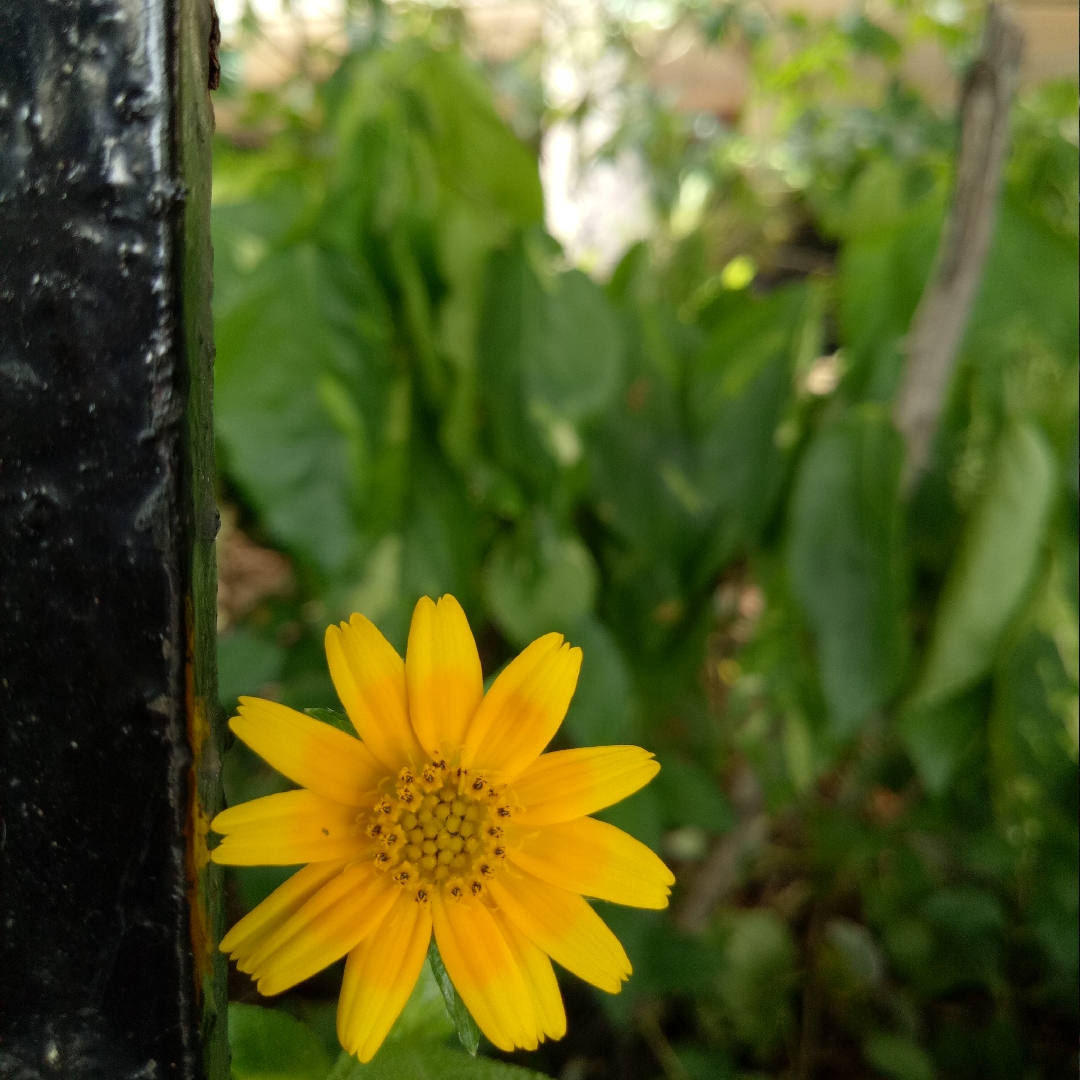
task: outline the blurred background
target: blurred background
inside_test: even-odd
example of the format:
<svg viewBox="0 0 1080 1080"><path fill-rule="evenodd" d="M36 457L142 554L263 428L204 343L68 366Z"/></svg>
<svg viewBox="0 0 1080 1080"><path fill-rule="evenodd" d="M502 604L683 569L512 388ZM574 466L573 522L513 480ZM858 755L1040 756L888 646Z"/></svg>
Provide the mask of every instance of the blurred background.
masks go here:
<svg viewBox="0 0 1080 1080"><path fill-rule="evenodd" d="M362 611L403 651L415 599L452 592L466 607L489 677L535 636L557 629L585 650L581 681L557 746L638 742L664 765L652 786L602 815L657 850L679 878L667 913L597 906L628 949L636 973L616 998L564 977L569 1034L531 1054L485 1053L563 1080L747 1080L751 1077L1042 1080L1078 1074L1077 4L1044 0L1012 9L1028 38L994 239L947 399L930 469L909 498L900 489L901 442L889 418L910 321L931 268L955 173L958 81L977 50L984 7L969 0L480 0L463 4L365 0L218 0L223 34L214 172L220 699L258 693L298 708L339 708L321 651L326 624ZM323 1080L338 1052L333 1020L340 966L270 1002L232 970L234 1078ZM288 786L237 742L224 763L230 804ZM392 1040L454 1039L426 977ZM289 870L230 870L229 922L261 900ZM376 1062L332 1075L390 1077Z"/></svg>

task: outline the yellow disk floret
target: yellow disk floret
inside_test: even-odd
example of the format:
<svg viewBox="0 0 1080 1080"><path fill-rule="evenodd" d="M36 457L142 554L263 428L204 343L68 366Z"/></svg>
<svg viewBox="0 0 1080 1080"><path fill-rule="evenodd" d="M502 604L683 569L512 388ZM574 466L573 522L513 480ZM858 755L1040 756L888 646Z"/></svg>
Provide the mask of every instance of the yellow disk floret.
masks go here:
<svg viewBox="0 0 1080 1080"><path fill-rule="evenodd" d="M483 896L486 880L494 876L506 855L503 825L514 812L506 790L489 782L485 777L463 768L450 769L442 759L426 762L418 772L403 767L391 792L383 793L369 811L358 816L357 827L378 845L374 858L376 870L391 872L392 879L420 903L427 903L437 887L454 899Z"/></svg>

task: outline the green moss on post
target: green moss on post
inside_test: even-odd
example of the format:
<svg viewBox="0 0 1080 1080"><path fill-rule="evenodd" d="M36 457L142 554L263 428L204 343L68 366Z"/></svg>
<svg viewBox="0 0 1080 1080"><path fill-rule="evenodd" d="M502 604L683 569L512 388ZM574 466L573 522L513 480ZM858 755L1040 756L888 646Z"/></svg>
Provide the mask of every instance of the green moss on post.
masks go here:
<svg viewBox="0 0 1080 1080"><path fill-rule="evenodd" d="M190 884L189 905L193 966L206 1080L227 1080L230 1071L227 1011L227 964L217 945L224 932L224 883L221 868L208 861L207 824L222 806L220 766L224 745L224 719L218 706L216 668L216 572L214 543L219 521L214 492L212 272L210 232L211 158L214 118L209 92L217 27L212 0L177 0L177 52L175 116L177 164L187 195L177 250L183 262L178 272L183 293L183 342L188 375L185 499L189 520L191 565L185 609L188 648L186 658L186 717L192 760L189 789L187 864Z"/></svg>

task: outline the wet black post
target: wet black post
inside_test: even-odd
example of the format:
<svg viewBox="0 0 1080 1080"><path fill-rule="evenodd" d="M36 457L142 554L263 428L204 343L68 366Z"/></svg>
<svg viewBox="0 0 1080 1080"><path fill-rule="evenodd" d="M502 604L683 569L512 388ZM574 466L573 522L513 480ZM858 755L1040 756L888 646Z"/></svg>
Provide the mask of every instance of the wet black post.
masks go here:
<svg viewBox="0 0 1080 1080"><path fill-rule="evenodd" d="M215 716L212 444L209 208L211 0L12 0L0 3L0 1079L225 1080L228 1074L223 965L213 946L221 930L220 881L206 861L206 821L218 807L219 724Z"/></svg>

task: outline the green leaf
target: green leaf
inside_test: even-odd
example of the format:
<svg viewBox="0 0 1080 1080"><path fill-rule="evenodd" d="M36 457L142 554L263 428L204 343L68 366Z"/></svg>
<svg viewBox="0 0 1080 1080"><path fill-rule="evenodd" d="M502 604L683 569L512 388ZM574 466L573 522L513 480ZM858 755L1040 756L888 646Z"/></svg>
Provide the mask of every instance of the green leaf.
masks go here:
<svg viewBox="0 0 1080 1080"><path fill-rule="evenodd" d="M337 711L325 708L306 708L304 712L316 719L332 726L350 735L358 737L357 731L347 715Z"/></svg>
<svg viewBox="0 0 1080 1080"><path fill-rule="evenodd" d="M313 1033L301 1022L281 1011L250 1005L231 1003L229 1007L229 1036L232 1053L231 1080L324 1080L334 1063Z"/></svg>
<svg viewBox="0 0 1080 1080"><path fill-rule="evenodd" d="M846 235L840 256L838 281L839 319L849 368L859 369L895 339L905 334L932 266L943 212L942 192L937 189L911 206L905 192L905 176L900 166L880 157L859 179L846 215L839 224Z"/></svg>
<svg viewBox="0 0 1080 1080"><path fill-rule="evenodd" d="M592 610L598 585L596 567L589 550L576 537L557 534L549 523L540 518L532 535L496 542L483 569L484 596L500 628L517 644L524 645L546 632L566 627Z"/></svg>
<svg viewBox="0 0 1080 1080"><path fill-rule="evenodd" d="M1015 196L1006 192L999 212L993 242L967 332L964 352L975 357L993 348L1004 326L1017 321L1042 339L1064 358L1075 359L1080 339L1080 291L1078 287L1078 253L1075 239L1062 237L1021 209Z"/></svg>
<svg viewBox="0 0 1080 1080"><path fill-rule="evenodd" d="M965 757L985 728L985 700L967 693L927 707L912 706L905 709L897 719L897 729L923 783L931 793L939 795L945 792Z"/></svg>
<svg viewBox="0 0 1080 1080"><path fill-rule="evenodd" d="M543 265L544 255L536 253L524 242L492 258L488 281L488 295L480 337L481 384L489 412L497 457L503 466L541 486L551 484L556 464L567 468L577 463L583 449L579 429L609 406L620 386L623 358L617 323L602 290L579 270L556 275Z"/></svg>
<svg viewBox="0 0 1080 1080"><path fill-rule="evenodd" d="M521 225L539 221L543 214L543 197L536 157L517 138L497 113L489 86L460 54L444 50L430 50L423 59L404 68L410 78L423 90L433 114L432 135L437 161L448 186L454 187L485 210L494 207Z"/></svg>
<svg viewBox="0 0 1080 1080"><path fill-rule="evenodd" d="M531 1070L481 1057L472 1057L459 1050L434 1045L414 1046L385 1045L370 1062L364 1065L343 1053L327 1080L547 1080L542 1075Z"/></svg>
<svg viewBox="0 0 1080 1080"><path fill-rule="evenodd" d="M479 1028L455 988L441 959L436 941L433 935L428 952L428 963L442 993L448 1015L454 1022L460 1042L470 1056L475 1057L479 1043Z"/></svg>
<svg viewBox="0 0 1080 1080"><path fill-rule="evenodd" d="M455 1029L454 1020L448 1015L441 987L434 975L430 963L425 963L412 994L387 1037L384 1045L399 1043L413 1045L430 1042L442 1044Z"/></svg>
<svg viewBox="0 0 1080 1080"><path fill-rule="evenodd" d="M654 789L654 782L625 799L598 812L596 817L625 831L659 854L662 849L662 823L658 797Z"/></svg>
<svg viewBox="0 0 1080 1080"><path fill-rule="evenodd" d="M902 55L902 48L897 38L887 30L868 19L863 13L852 13L840 20L840 28L857 52L875 55L889 61L896 61Z"/></svg>
<svg viewBox="0 0 1080 1080"><path fill-rule="evenodd" d="M1053 496L1056 462L1042 434L1030 424L1020 423L1009 425L1000 437L986 492L970 518L938 606L924 668L911 704L923 707L940 702L973 684L990 670L995 649L1011 618L1015 615L1031 583L1039 557Z"/></svg>
<svg viewBox="0 0 1080 1080"><path fill-rule="evenodd" d="M691 1044L673 1047L687 1080L734 1080L737 1075L731 1055L723 1051L706 1048Z"/></svg>
<svg viewBox="0 0 1080 1080"><path fill-rule="evenodd" d="M910 1040L901 1036L889 1034L879 1034L868 1038L864 1046L864 1052L869 1063L893 1080L933 1080L936 1074L932 1061L923 1049Z"/></svg>
<svg viewBox="0 0 1080 1080"><path fill-rule="evenodd" d="M284 650L276 642L267 640L242 625L218 636L217 644L219 700L227 709L231 709L240 695L254 694L267 684L276 680L280 675L285 656Z"/></svg>
<svg viewBox="0 0 1080 1080"><path fill-rule="evenodd" d="M697 439L700 464L698 475L703 506L718 517L700 574L709 580L738 546L755 541L776 505L789 453L778 444L778 433L792 394L792 374L801 335L797 333L805 319L809 291L802 285L779 290L766 300L749 303L717 327L691 368L689 404Z"/></svg>
<svg viewBox="0 0 1080 1080"><path fill-rule="evenodd" d="M380 380L381 342L376 334L359 332L357 311L374 307L370 284L343 260L306 244L267 257L254 271L244 299L219 316L215 325L218 350L215 396L217 432L229 474L257 508L270 532L293 552L325 572L339 573L353 556L356 500L367 482L366 465L380 445L382 426L373 428L368 418L384 409L385 388Z"/></svg>
<svg viewBox="0 0 1080 1080"><path fill-rule="evenodd" d="M761 1054L767 1053L780 1039L790 1018L790 998L798 979L796 950L788 925L770 910L749 910L733 917L726 945L724 967L718 980L721 999L739 1037L753 1046Z"/></svg>
<svg viewBox="0 0 1080 1080"><path fill-rule="evenodd" d="M736 824L732 809L723 795L715 778L703 767L691 761L668 754L658 755L662 769L651 785L659 802L663 823L666 828L678 828L691 824L714 833L726 832Z"/></svg>
<svg viewBox="0 0 1080 1080"><path fill-rule="evenodd" d="M868 406L818 433L802 461L793 498L791 528L787 557L793 588L816 637L821 682L835 733L848 736L869 713L885 703L896 686L906 658L907 643L901 616L903 593L902 522L898 488L901 453L899 438L884 410Z"/></svg>
<svg viewBox="0 0 1080 1080"><path fill-rule="evenodd" d="M586 615L565 627L567 639L571 644L582 648L582 665L577 687L564 721L564 728L579 746L623 744L632 741L635 707L631 678L622 652L611 633L604 624L592 615Z"/></svg>

